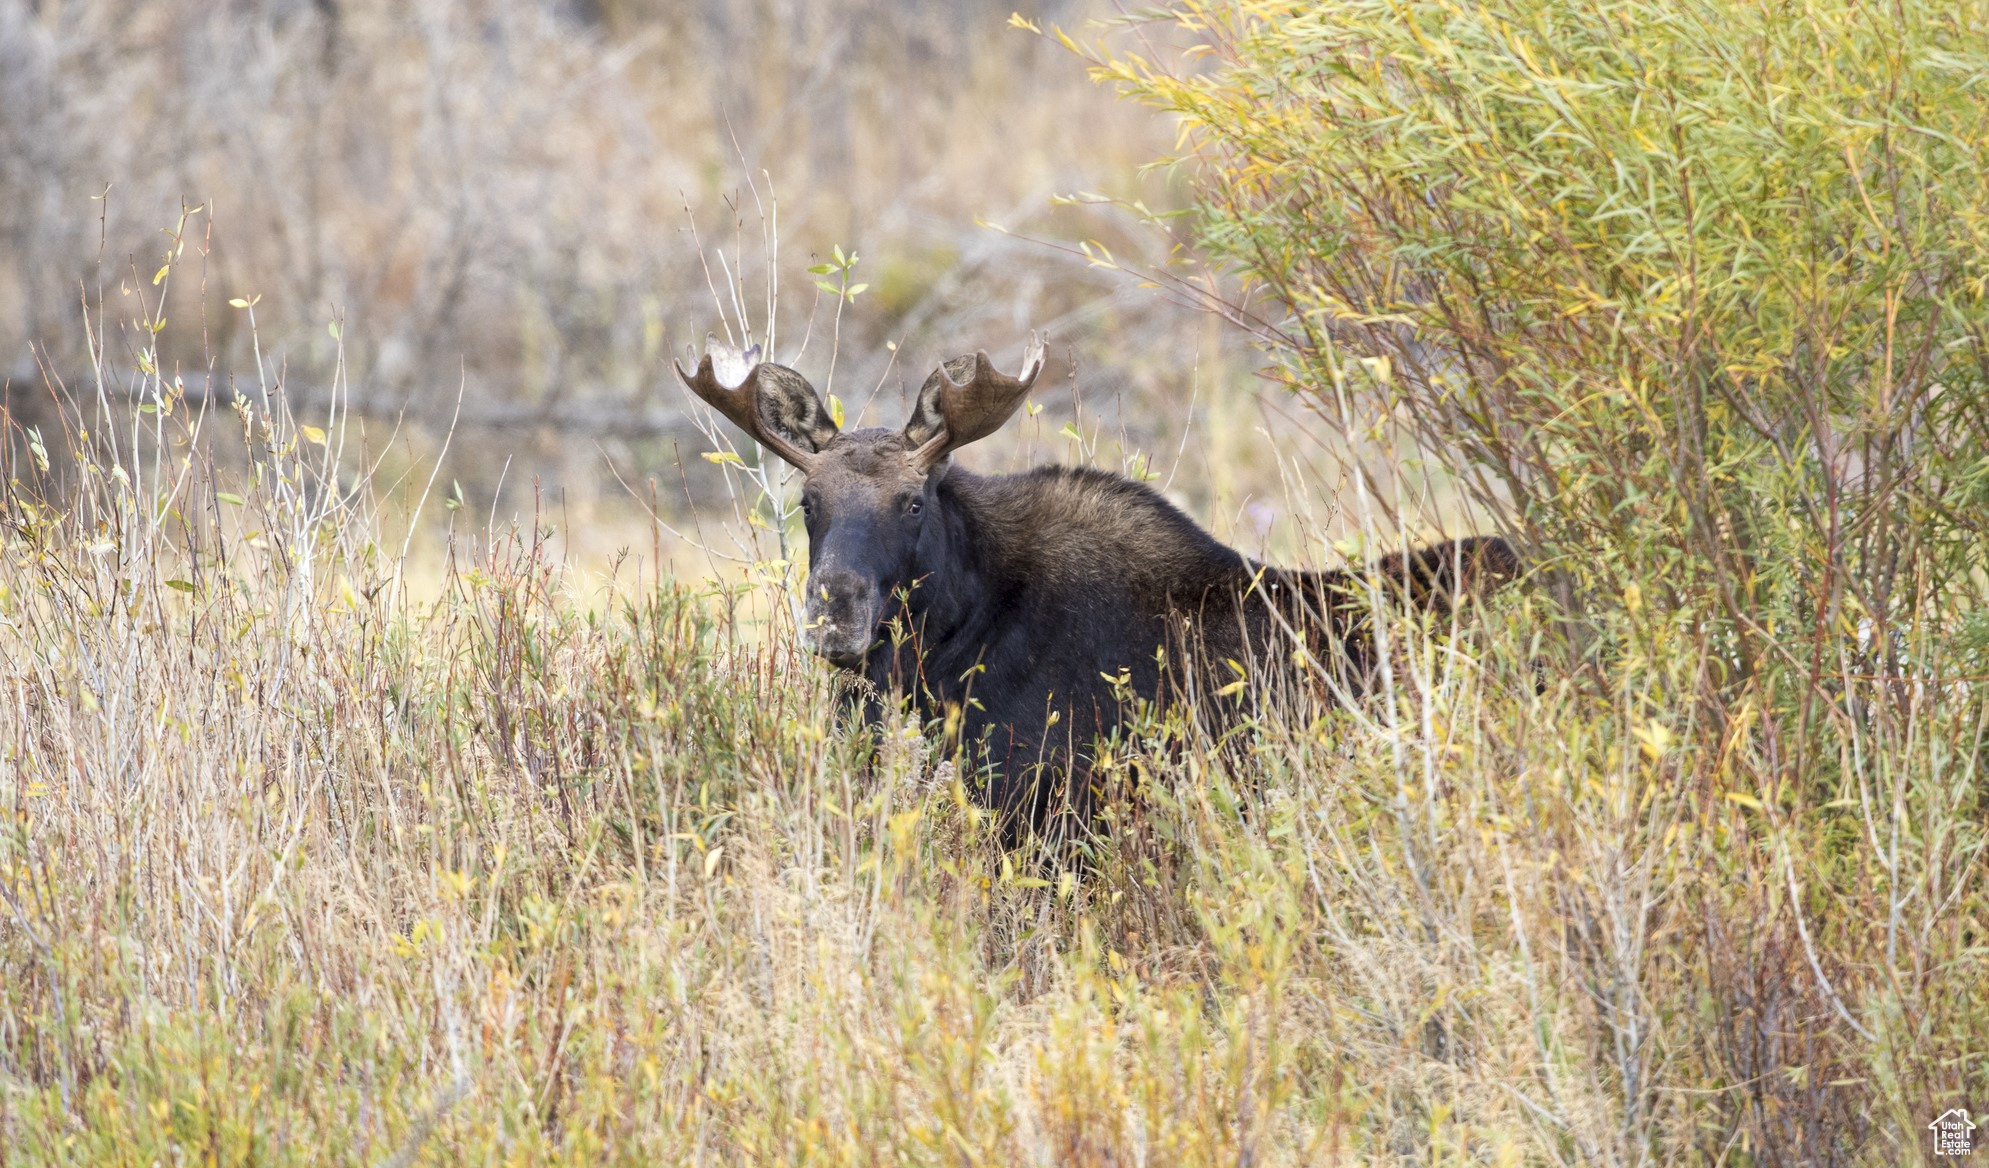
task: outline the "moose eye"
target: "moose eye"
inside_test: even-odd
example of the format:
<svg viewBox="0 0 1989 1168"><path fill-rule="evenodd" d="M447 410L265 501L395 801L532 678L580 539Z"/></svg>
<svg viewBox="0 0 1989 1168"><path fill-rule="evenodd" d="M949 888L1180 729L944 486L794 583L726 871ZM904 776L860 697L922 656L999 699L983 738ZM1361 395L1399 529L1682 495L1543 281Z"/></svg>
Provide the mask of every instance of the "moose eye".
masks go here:
<svg viewBox="0 0 1989 1168"><path fill-rule="evenodd" d="M907 514L914 516L919 516L922 512L922 500L918 497L913 497L906 505Z"/></svg>

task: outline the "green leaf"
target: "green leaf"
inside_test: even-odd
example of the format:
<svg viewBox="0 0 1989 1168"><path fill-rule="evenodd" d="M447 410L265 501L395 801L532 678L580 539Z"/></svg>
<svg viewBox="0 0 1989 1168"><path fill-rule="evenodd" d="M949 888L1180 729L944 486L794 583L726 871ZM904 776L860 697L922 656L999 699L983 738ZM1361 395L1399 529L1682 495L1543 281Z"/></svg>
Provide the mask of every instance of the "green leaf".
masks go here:
<svg viewBox="0 0 1989 1168"><path fill-rule="evenodd" d="M245 501L242 496L229 492L222 491L217 493L217 499L223 503L235 506L241 506L245 505Z"/></svg>
<svg viewBox="0 0 1989 1168"><path fill-rule="evenodd" d="M164 586L185 593L191 593L195 592L195 586L187 580L175 578L166 580Z"/></svg>

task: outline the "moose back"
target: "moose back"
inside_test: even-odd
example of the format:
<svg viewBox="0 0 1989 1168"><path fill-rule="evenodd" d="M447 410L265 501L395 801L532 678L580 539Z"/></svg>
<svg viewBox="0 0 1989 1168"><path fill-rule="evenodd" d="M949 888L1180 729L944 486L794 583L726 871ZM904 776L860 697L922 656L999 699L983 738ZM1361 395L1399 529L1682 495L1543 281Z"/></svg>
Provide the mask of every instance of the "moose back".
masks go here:
<svg viewBox="0 0 1989 1168"><path fill-rule="evenodd" d="M801 637L807 649L872 683L877 694L904 697L977 750L985 781L975 793L1013 829L1045 826L1062 814L1089 818L1094 794L1085 774L1090 746L1119 727L1131 698L1162 703L1193 701L1230 716L1277 689L1313 685L1339 695L1359 690L1374 664L1369 616L1374 593L1418 607L1443 610L1464 594L1512 579L1520 565L1510 545L1494 536L1456 540L1386 557L1357 572L1309 572L1262 566L1220 543L1152 490L1121 475L1052 465L1013 475L979 475L952 465L952 452L997 430L1018 407L1043 366L1043 343L1032 336L1019 377L999 373L984 352L947 361L927 379L903 428L839 431L810 383L798 372L711 339L695 373L677 369L690 389L753 438L803 472L802 507L811 550ZM1227 702L1213 699L1237 678L1242 663L1251 693Z"/></svg>

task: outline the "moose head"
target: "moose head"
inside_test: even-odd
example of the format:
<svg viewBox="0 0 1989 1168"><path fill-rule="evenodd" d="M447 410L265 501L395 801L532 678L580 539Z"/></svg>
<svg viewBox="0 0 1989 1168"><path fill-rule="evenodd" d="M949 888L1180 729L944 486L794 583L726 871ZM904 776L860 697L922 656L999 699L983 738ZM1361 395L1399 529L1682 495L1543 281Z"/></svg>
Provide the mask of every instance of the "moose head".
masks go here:
<svg viewBox="0 0 1989 1168"><path fill-rule="evenodd" d="M870 428L841 432L808 379L789 367L761 361L758 346L742 351L711 338L694 374L678 363L677 374L692 391L752 438L803 472L802 507L810 545L810 571L806 586L804 647L841 667L858 668L877 640L889 597L913 584L920 545L937 519L938 488L954 450L994 433L1015 412L1042 369L1045 352L1041 338L1032 334L1018 377L1001 374L984 351L946 361L924 382L910 417L901 429Z"/></svg>

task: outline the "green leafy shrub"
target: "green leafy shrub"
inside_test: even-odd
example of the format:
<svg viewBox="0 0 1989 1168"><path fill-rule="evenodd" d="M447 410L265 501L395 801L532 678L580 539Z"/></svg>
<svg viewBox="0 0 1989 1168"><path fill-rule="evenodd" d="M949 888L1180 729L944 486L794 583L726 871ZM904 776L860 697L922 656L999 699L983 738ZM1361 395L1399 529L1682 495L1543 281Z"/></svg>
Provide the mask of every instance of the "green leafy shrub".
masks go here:
<svg viewBox="0 0 1989 1168"><path fill-rule="evenodd" d="M1989 1067L1968 1038L1989 1023L1955 981L1980 976L1981 617L1989 591L1989 264L1989 9L1978 3L1790 6L1671 0L1596 7L1538 1L1232 3L1187 0L1158 16L1198 42L1179 68L1156 56L1149 36L1082 47L1101 78L1181 119L1199 241L1244 289L1217 309L1254 327L1294 388L1356 430L1396 427L1457 470L1480 504L1529 540L1540 566L1530 616L1569 633L1540 649L1551 681L1622 717L1597 757L1654 762L1621 823L1625 862L1673 856L1679 827L1702 832L1638 911L1659 925L1649 946L1594 935L1596 1029L1614 1044L1624 1156L1727 1140L1761 1162L1895 1154L1941 1109L1981 1095ZM1594 904L1596 873L1571 873L1567 904ZM1679 1109L1679 1091L1706 1091L1702 1105Z"/></svg>

